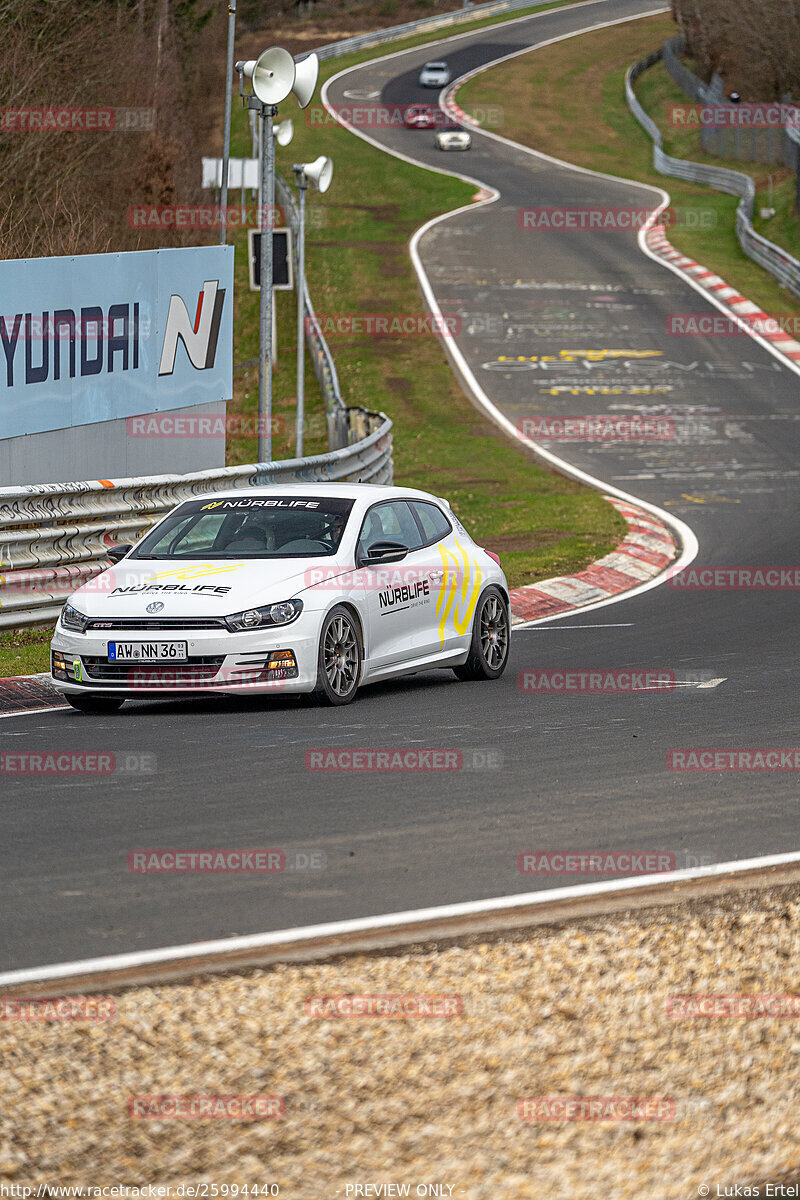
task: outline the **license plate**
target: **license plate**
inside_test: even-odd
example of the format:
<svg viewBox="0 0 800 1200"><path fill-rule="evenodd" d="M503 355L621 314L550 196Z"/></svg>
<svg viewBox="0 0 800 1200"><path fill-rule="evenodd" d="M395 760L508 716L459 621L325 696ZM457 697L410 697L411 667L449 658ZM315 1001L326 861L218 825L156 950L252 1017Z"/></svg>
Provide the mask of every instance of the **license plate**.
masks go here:
<svg viewBox="0 0 800 1200"><path fill-rule="evenodd" d="M108 661L154 662L169 661L185 661L187 657L187 642L119 642L109 641L108 646Z"/></svg>

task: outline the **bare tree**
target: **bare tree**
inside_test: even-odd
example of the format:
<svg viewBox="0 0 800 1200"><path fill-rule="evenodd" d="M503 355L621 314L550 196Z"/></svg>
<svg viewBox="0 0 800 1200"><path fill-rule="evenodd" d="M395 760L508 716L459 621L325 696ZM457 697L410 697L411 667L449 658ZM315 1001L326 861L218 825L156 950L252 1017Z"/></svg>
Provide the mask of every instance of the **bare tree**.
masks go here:
<svg viewBox="0 0 800 1200"><path fill-rule="evenodd" d="M786 92L800 92L800 0L672 0L673 16L701 75L708 81L715 70L722 76L729 91L735 90L749 100L768 100L781 98Z"/></svg>
<svg viewBox="0 0 800 1200"><path fill-rule="evenodd" d="M80 6L29 0L0 0L0 86L7 108L132 109L154 113L154 120L138 130L39 132L32 130L8 132L0 139L0 255L8 258L132 249L197 240L196 235L159 230L155 235L132 227L127 218L131 205L202 202L198 167L215 113L207 105L209 64L219 73L218 93L221 97L224 66L213 53L212 44L224 45L220 30L202 24L203 15L184 0L174 7L166 0L145 7L145 0L84 0ZM189 11L192 23L180 25Z"/></svg>

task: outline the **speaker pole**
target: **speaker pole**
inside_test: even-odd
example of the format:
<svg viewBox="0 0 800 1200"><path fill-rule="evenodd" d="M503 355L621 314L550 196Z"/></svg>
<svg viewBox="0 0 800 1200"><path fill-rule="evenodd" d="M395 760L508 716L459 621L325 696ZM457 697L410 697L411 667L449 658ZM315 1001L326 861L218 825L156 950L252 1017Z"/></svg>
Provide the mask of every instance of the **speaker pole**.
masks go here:
<svg viewBox="0 0 800 1200"><path fill-rule="evenodd" d="M272 328L274 295L272 285L273 267L274 183L274 150L273 123L277 110L274 105L262 103L261 190L260 301L259 404L258 441L258 462L263 463L272 461Z"/></svg>
<svg viewBox="0 0 800 1200"><path fill-rule="evenodd" d="M297 245L297 335L296 432L296 457L302 457L304 437L304 375L305 353L305 311L304 304L305 282L305 215L306 195L308 184L304 172L295 168L299 195L299 221Z"/></svg>
<svg viewBox="0 0 800 1200"><path fill-rule="evenodd" d="M222 195L221 199L222 213L219 235L219 245L226 244L227 232L228 172L229 168L231 115L232 101L231 88L234 65L234 43L236 16L236 0L228 0L228 25L225 102L224 117L224 133L222 171Z"/></svg>

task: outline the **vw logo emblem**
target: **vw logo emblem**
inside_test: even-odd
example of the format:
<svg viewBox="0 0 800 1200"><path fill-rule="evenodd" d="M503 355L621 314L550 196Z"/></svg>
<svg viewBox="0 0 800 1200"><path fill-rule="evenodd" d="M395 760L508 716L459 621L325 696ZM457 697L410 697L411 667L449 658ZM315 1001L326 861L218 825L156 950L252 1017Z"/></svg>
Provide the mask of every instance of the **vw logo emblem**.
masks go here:
<svg viewBox="0 0 800 1200"><path fill-rule="evenodd" d="M154 614L160 613L164 609L164 604L161 602L154 602L149 604L146 608L147 613Z"/></svg>

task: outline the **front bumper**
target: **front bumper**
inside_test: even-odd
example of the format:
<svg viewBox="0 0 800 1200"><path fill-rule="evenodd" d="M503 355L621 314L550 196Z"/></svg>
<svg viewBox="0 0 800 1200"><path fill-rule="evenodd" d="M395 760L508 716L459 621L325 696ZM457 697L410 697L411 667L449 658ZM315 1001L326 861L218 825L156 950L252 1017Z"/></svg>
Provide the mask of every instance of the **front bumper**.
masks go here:
<svg viewBox="0 0 800 1200"><path fill-rule="evenodd" d="M218 630L173 630L155 635L146 629L111 630L100 635L96 630L79 635L57 627L51 646L51 676L54 687L64 694L106 694L131 698L158 695L194 695L211 692L272 694L276 692L297 693L310 692L316 684L319 637L315 623L301 617L299 621L272 629L238 633L222 633ZM108 640L160 642L187 641L187 660L183 662L160 661L156 663L108 662ZM292 651L293 661L283 658L281 668L269 670L269 662L275 653ZM63 660L65 671L55 669L56 655Z"/></svg>

